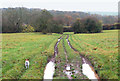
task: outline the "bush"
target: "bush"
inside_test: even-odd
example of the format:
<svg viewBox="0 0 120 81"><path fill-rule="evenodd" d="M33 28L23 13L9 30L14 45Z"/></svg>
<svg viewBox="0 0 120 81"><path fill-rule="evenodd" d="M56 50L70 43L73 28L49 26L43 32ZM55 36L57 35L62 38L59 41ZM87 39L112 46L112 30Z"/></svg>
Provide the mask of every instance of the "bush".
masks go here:
<svg viewBox="0 0 120 81"><path fill-rule="evenodd" d="M57 23L55 23L53 24L52 33L61 33L62 35L63 31L63 26Z"/></svg>
<svg viewBox="0 0 120 81"><path fill-rule="evenodd" d="M102 23L100 21L93 17L87 17L89 18L85 18L83 21L85 22L83 22L84 26L88 33L97 33L101 32L102 28Z"/></svg>
<svg viewBox="0 0 120 81"><path fill-rule="evenodd" d="M42 31L43 34L47 34L47 30L45 29L43 30Z"/></svg>
<svg viewBox="0 0 120 81"><path fill-rule="evenodd" d="M91 17L87 17L89 18L81 19L83 20L77 19L76 21L73 25L72 27L75 34L76 33L97 33L101 32L103 28L102 29L102 25L101 22L97 20L98 19Z"/></svg>
<svg viewBox="0 0 120 81"><path fill-rule="evenodd" d="M21 27L23 28L22 32L34 32L34 28L32 26L28 25L25 25Z"/></svg>
<svg viewBox="0 0 120 81"><path fill-rule="evenodd" d="M115 23L114 25L116 29L120 29L120 23Z"/></svg>
<svg viewBox="0 0 120 81"><path fill-rule="evenodd" d="M80 19L77 19L75 23L73 24L72 28L75 34L76 33L85 33L86 31L85 27L82 25L84 24L82 24Z"/></svg>

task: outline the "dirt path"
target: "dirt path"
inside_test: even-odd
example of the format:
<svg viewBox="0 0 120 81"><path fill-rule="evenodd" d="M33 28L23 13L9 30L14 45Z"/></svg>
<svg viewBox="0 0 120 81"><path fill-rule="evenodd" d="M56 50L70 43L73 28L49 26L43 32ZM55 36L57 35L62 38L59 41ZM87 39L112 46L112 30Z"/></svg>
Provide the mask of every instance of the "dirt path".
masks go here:
<svg viewBox="0 0 120 81"><path fill-rule="evenodd" d="M66 39L68 43L68 44L70 47L70 48L74 50L74 51L79 53L82 60L82 71L84 75L85 75L90 79L92 79L90 80L96 79L96 81L100 81L98 74L95 72L94 68L88 59L82 55L73 47L72 46L70 43L69 39L68 41L69 36L69 34Z"/></svg>
<svg viewBox="0 0 120 81"><path fill-rule="evenodd" d="M67 50L67 56L68 56L68 63L70 67L70 70L69 71L71 71L69 72L70 74L69 74L69 76L72 76L72 79L88 79L85 75L83 75L83 73L82 73L82 68L81 68L82 66L81 65L82 65L82 61L81 58L79 56L78 52L76 52L74 51L75 49L73 50L71 49L72 47L68 39L68 35L65 41L67 43L67 45L65 45ZM71 73L70 73L71 72Z"/></svg>
<svg viewBox="0 0 120 81"><path fill-rule="evenodd" d="M49 61L46 66L44 71L44 75L43 79L46 81L46 79L50 79L52 81L55 71L55 59L58 53L58 45L62 37L62 35L59 39L58 37L58 40L55 45L54 48L54 55Z"/></svg>
<svg viewBox="0 0 120 81"><path fill-rule="evenodd" d="M63 44L64 52L66 60L66 63L65 68L63 72L67 75L68 79L72 79L74 78L70 76L73 75L71 69L71 67L69 66L71 66L68 59L67 52L66 47L65 49L64 38L62 44Z"/></svg>
<svg viewBox="0 0 120 81"><path fill-rule="evenodd" d="M51 79L51 80L52 81L52 79L70 79L70 80L73 79L92 79L90 80L97 79L94 81L98 81L99 78L94 69L89 60L83 56L74 48L72 46L69 40L68 41L69 36L68 34L66 39L65 37L66 35L63 36L61 36L56 43L54 47L54 55L49 61L45 68L44 75L44 79ZM59 43L59 47L58 45Z"/></svg>
<svg viewBox="0 0 120 81"><path fill-rule="evenodd" d="M71 49L67 43L66 38L65 36L67 35L64 35L58 47L59 52L57 57L56 58L56 68L55 72L54 79L71 79L69 80L74 79L89 79L87 77L82 74L82 67L81 69L82 65L81 67L82 63L82 61L78 53L76 53Z"/></svg>

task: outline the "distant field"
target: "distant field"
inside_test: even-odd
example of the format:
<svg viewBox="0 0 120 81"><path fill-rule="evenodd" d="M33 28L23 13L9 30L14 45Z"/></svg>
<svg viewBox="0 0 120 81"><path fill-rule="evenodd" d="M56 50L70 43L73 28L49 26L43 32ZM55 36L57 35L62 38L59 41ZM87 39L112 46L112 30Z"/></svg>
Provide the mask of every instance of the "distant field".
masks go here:
<svg viewBox="0 0 120 81"><path fill-rule="evenodd" d="M61 36L57 34L49 35L45 35L37 33L17 33L12 34L3 34L2 47L2 71L3 79L26 79L24 78L33 79L41 79L43 77L44 69L47 63L47 58L52 56L54 53L54 46L56 42L58 37L60 37ZM25 59L30 59L30 65L29 69L26 70L24 66Z"/></svg>
<svg viewBox="0 0 120 81"><path fill-rule="evenodd" d="M70 35L70 38L69 39L74 48L75 48L84 55L89 58L90 62L91 61L95 68L98 72L98 73L101 78L110 79L117 79L118 77L118 62L117 58L118 60L118 30L105 30L107 31L103 31L103 33L91 34L80 34Z"/></svg>
<svg viewBox="0 0 120 81"><path fill-rule="evenodd" d="M10 34L6 33L8 34L2 34L2 73L3 79L42 79L44 74L44 70L47 63L47 59L52 57L51 56L54 54L54 46L60 36L63 36L60 34L45 35L38 33L16 33ZM103 31L103 33L89 34L73 34L73 32L66 32L62 35L64 35L62 39L58 45L58 56L56 57L56 61L61 61L61 64L55 64L59 67L62 67L56 69L55 76L54 78L62 78L57 76L59 75L62 76L64 75L62 69L66 61L64 52L65 50L63 47L63 41L66 48L68 59L70 63L71 63L77 60L78 62L79 58L79 54L75 53L67 44L66 37L68 36L65 34L69 34L69 39L73 47L79 51L80 53L84 55L91 61L98 73L101 78L110 79L117 79L118 77L118 59L117 61L118 55L118 30L105 30L107 31ZM30 65L29 69L26 70L24 66L25 59L30 59ZM67 77L62 77L65 78Z"/></svg>

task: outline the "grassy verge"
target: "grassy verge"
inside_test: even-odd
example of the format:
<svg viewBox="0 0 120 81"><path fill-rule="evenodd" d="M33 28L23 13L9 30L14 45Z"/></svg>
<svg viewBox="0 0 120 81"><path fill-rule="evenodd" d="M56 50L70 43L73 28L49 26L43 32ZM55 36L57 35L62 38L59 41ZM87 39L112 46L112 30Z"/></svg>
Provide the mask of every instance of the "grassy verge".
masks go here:
<svg viewBox="0 0 120 81"><path fill-rule="evenodd" d="M43 76L45 65L46 67L48 57L51 57L53 55L54 51L54 46L57 41L57 38L61 36L57 34L49 35L45 35L37 33L18 33L16 34L3 34L2 49L3 47L2 54L2 67L3 67L2 71L3 75L3 79L26 79L24 78L31 79L41 79ZM26 70L24 66L25 59L29 59L30 61L30 65L29 69Z"/></svg>
<svg viewBox="0 0 120 81"><path fill-rule="evenodd" d="M73 47L80 51L81 53L87 57L91 61L95 68L98 72L99 76L104 79L118 79L118 74L117 76L118 72L118 59L117 61L118 57L118 30L105 30L107 31L103 31L103 33L89 34L80 34L70 35L70 38L69 39Z"/></svg>

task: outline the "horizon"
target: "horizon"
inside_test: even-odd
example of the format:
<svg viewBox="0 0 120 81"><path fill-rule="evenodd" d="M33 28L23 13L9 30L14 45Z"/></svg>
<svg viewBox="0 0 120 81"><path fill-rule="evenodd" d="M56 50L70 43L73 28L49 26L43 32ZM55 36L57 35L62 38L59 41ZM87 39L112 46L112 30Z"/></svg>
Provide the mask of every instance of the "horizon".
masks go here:
<svg viewBox="0 0 120 81"><path fill-rule="evenodd" d="M87 13L92 12L109 12L118 13L118 11L79 11L75 10L77 11L73 10L61 10L51 9L47 9L43 8L43 9L42 8L34 8L30 7L32 8L24 7L5 7L0 9L9 8L21 8L34 9L41 9L41 10L45 9L45 10L52 11L52 10L55 11L64 11L71 12L75 11L76 12L89 12Z"/></svg>
<svg viewBox="0 0 120 81"><path fill-rule="evenodd" d="M35 1L29 0L24 0L26 1L22 0L15 0L13 1L9 0L6 0L2 1L2 3L0 3L1 4L0 7L1 8L5 8L12 7L10 8L20 7L33 8L37 8L50 10L65 11L74 11L89 12L118 12L118 4L119 0L113 0L115 1L111 0L107 0L105 1L103 0L99 1L93 0L90 1L86 0L82 1L78 0L68 0L70 1L65 0L67 1L61 0L62 1L50 0L51 1L47 0L42 1L38 0L33 0Z"/></svg>
<svg viewBox="0 0 120 81"><path fill-rule="evenodd" d="M52 10L44 9L46 10L51 11L55 11L68 12L82 12L92 14L96 14L104 16L118 16L118 12L111 12L99 11L70 11L58 10ZM40 8L33 8L21 7L7 7L10 8L22 8L33 9L37 9L44 10ZM0 8L3 9L4 9L4 8ZM5 9L6 9L7 8L5 8Z"/></svg>

